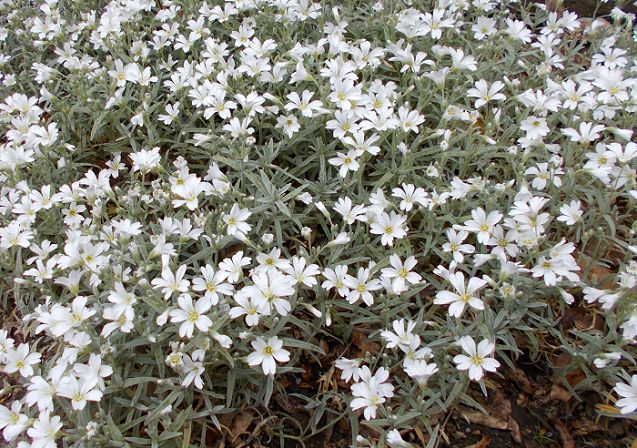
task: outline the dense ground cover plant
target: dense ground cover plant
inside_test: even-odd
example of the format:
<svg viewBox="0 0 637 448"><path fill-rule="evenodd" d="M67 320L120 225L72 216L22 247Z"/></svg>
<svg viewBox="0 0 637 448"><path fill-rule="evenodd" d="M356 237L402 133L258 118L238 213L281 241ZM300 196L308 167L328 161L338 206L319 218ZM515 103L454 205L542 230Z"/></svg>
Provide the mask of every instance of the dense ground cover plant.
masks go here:
<svg viewBox="0 0 637 448"><path fill-rule="evenodd" d="M0 366L7 378L0 408L1 435L10 446L204 446L223 414L249 405L272 424L272 444L303 440L344 418L352 427L352 442L407 447L400 434L418 422L435 437L437 428L429 417L459 403L478 405L465 392L473 381L487 394L486 379L514 366L521 355L533 360L546 356L546 338L569 358L562 371L581 369L585 377L572 392L590 389L608 393L607 414L631 418L637 409L637 305L636 174L637 145L632 141L637 105L634 17L615 9L609 21L580 20L575 14L507 1L319 2L303 0L36 2L1 0L0 35L0 267L4 330L0 331ZM293 393L312 414L308 426L294 427L291 416L271 411L273 393ZM568 307L580 305L604 324L562 332L558 322ZM309 361L322 367L322 387L309 394L289 391ZM379 350L361 350L349 342L356 331ZM370 441L357 438L361 424L369 428Z"/></svg>

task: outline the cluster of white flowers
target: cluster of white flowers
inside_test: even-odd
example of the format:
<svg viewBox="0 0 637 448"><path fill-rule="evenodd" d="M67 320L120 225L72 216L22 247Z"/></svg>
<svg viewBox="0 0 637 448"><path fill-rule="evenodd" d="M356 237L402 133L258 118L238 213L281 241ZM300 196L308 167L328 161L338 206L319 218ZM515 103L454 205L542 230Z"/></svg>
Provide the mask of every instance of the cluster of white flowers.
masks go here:
<svg viewBox="0 0 637 448"><path fill-rule="evenodd" d="M524 6L522 16L513 14L510 0L344 3L334 8L309 0L229 0L188 4L167 0L114 0L98 11L90 2L0 0L0 143L0 289L6 322L0 332L0 368L22 392L0 400L0 427L5 441L21 448L142 439L157 446L182 428L169 427L172 421L197 420L242 398L251 406L268 403L275 382L317 362L324 373L336 366L350 386L349 405L367 420L440 409L453 383L481 382L487 372L499 376L500 360L521 351L511 341L534 336L533 330L556 332L554 311L586 305L607 317L602 335L569 338L588 368L622 398L615 403L625 415L636 411L637 376L630 362L637 342L637 226L633 210L637 201L637 144L632 141L637 99L637 38L632 15L615 9L610 21L581 21L574 12L551 12L537 5ZM358 355L346 337L362 327L378 343L379 352ZM410 446L390 423L384 429L389 446ZM311 358L326 348L349 347L335 357ZM426 410L409 399L435 393Z"/></svg>

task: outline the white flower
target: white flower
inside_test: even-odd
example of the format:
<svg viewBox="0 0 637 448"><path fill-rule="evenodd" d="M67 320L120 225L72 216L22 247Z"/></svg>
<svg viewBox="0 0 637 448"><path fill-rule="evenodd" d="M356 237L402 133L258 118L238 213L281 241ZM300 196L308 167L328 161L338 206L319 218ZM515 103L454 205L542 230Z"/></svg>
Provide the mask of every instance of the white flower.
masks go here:
<svg viewBox="0 0 637 448"><path fill-rule="evenodd" d="M187 387L194 382L196 388L203 389L203 380L201 376L205 370L201 361L193 361L189 355L183 355L183 362L182 371L186 374L182 383L182 387Z"/></svg>
<svg viewBox="0 0 637 448"><path fill-rule="evenodd" d="M564 277L571 281L578 281L579 277L573 271L579 270L578 265L574 261L567 260L557 257L548 258L542 255L538 260L536 265L531 270L532 276L536 278L543 277L544 281L547 286L553 286ZM611 305L604 308L610 308L613 306Z"/></svg>
<svg viewBox="0 0 637 448"><path fill-rule="evenodd" d="M458 293L447 291L441 291L437 293L433 304L440 304L444 305L449 304L449 315L456 317L460 317L463 313L467 304L473 308L479 310L484 310L484 304L482 300L474 296L475 292L485 286L487 282L481 279L474 277L470 278L468 285L465 286L464 276L462 272L458 272L450 274L448 279Z"/></svg>
<svg viewBox="0 0 637 448"><path fill-rule="evenodd" d="M621 414L629 414L637 411L637 375L632 375L630 383L622 383L618 382L613 389L621 398L614 404L621 409L620 410Z"/></svg>
<svg viewBox="0 0 637 448"><path fill-rule="evenodd" d="M366 420L375 419L378 406L384 403L386 399L393 396L394 386L386 382L389 377L389 371L382 367L379 368L376 373L372 376L368 367L364 366L359 370L360 381L351 386L351 391L354 397L350 404L353 410L364 408L364 416Z"/></svg>
<svg viewBox="0 0 637 448"><path fill-rule="evenodd" d="M413 448L414 445L403 440L401 434L397 429L393 429L387 433L387 443L390 448Z"/></svg>
<svg viewBox="0 0 637 448"><path fill-rule="evenodd" d="M256 259L259 264L255 269L255 273L270 273L275 274L286 269L289 269L290 265L290 261L283 257L281 257L281 249L276 247L271 249L269 253L259 253L256 258Z"/></svg>
<svg viewBox="0 0 637 448"><path fill-rule="evenodd" d="M269 271L257 273L251 277L254 284L245 287L241 290L245 295L251 299L258 309L263 309L265 314L269 315L275 309L280 315L285 316L291 312L291 303L283 297L293 296L295 292L294 281L292 278L277 271Z"/></svg>
<svg viewBox="0 0 637 448"><path fill-rule="evenodd" d="M307 263L306 259L302 257L295 257L297 256L291 258L291 265L282 269L285 273L294 278L296 285L302 284L309 288L314 287L317 283L316 276L320 274L320 270L317 264L312 264L306 265Z"/></svg>
<svg viewBox="0 0 637 448"><path fill-rule="evenodd" d="M71 399L72 408L76 410L83 410L89 400L98 402L101 400L103 393L94 387L97 385L97 378L95 377L78 380L75 376L70 376L65 378L59 385L57 395Z"/></svg>
<svg viewBox="0 0 637 448"><path fill-rule="evenodd" d="M290 102L285 105L285 109L289 111L298 109L304 117L312 117L315 111L320 111L323 105L321 101L317 100L311 101L314 93L304 89L300 97L297 92L293 92L287 95L287 97Z"/></svg>
<svg viewBox="0 0 637 448"><path fill-rule="evenodd" d="M291 138L294 134L300 130L300 126L297 119L294 115L289 115L285 116L278 116L277 121L276 127L281 129L287 136Z"/></svg>
<svg viewBox="0 0 637 448"><path fill-rule="evenodd" d="M383 277L392 279L392 289L395 294L399 294L408 289L408 284L417 284L423 279L418 273L410 271L416 266L417 262L414 256L409 256L403 263L397 254L390 255L391 268L383 268L380 273Z"/></svg>
<svg viewBox="0 0 637 448"><path fill-rule="evenodd" d="M250 257L244 257L243 251L239 251L230 258L225 259L219 263L219 271L223 273L226 277L226 279L229 283L234 284L238 282L239 278L243 276L243 267L249 265L252 261Z"/></svg>
<svg viewBox="0 0 637 448"><path fill-rule="evenodd" d="M36 352L32 353L29 353L29 347L27 343L22 343L15 349L9 349L5 356L5 361L4 372L10 374L19 371L20 375L27 378L33 375L34 371L32 366L38 364L42 355Z"/></svg>
<svg viewBox="0 0 637 448"><path fill-rule="evenodd" d="M468 90L467 95L468 97L477 98L475 105L476 109L486 104L491 101L499 101L507 99L502 93L498 93L505 87L504 83L500 81L496 81L489 86L488 81L481 79L475 83L475 87Z"/></svg>
<svg viewBox="0 0 637 448"><path fill-rule="evenodd" d="M284 343L275 336L274 336L265 341L260 337L250 343L255 351L248 355L247 361L250 366L262 365L263 371L265 375L274 375L276 371L276 361L281 362L288 362L290 359L290 352L282 348Z"/></svg>
<svg viewBox="0 0 637 448"><path fill-rule="evenodd" d="M186 265L181 265L174 274L169 267L165 267L162 271L161 278L156 278L151 281L151 286L152 284L154 289L161 288L165 300L167 300L175 293L187 293L189 286L189 281L183 278L185 274L187 267Z"/></svg>
<svg viewBox="0 0 637 448"><path fill-rule="evenodd" d="M425 121L425 117L416 111L411 111L405 106L401 106L398 111L398 118L401 126L404 132L412 131L415 133L419 133L418 126Z"/></svg>
<svg viewBox="0 0 637 448"><path fill-rule="evenodd" d="M403 227L406 221L406 216L399 215L392 211L390 215L384 212L378 215L376 222L372 223L370 230L372 234L381 235L381 244L386 245L393 246L393 238L400 239L407 235L406 228Z"/></svg>
<svg viewBox="0 0 637 448"><path fill-rule="evenodd" d="M130 157L133 162L132 172L139 171L144 174L155 169L159 166L161 160L160 155L160 147L155 147L150 150L141 150L137 152L130 154Z"/></svg>
<svg viewBox="0 0 637 448"><path fill-rule="evenodd" d="M420 385L425 385L430 377L436 373L439 369L435 363L428 363L423 359L405 359L403 366L405 373L413 379Z"/></svg>
<svg viewBox="0 0 637 448"><path fill-rule="evenodd" d="M208 264L200 269L203 277L204 278L198 277L193 279L192 291L205 292L204 298L210 301L211 305L216 305L219 301L219 294L224 295L231 295L233 291L232 285L224 281L227 276L225 272L221 271L215 272L214 268Z"/></svg>
<svg viewBox="0 0 637 448"><path fill-rule="evenodd" d="M109 313L114 319L118 318L123 314L127 312L133 312L133 306L137 301L135 294L126 291L123 285L119 280L114 283L114 291L111 290L107 300L114 305L104 309L106 310L110 310Z"/></svg>
<svg viewBox="0 0 637 448"><path fill-rule="evenodd" d="M573 225L580 221L581 221L583 212L581 208L581 201L577 200L572 200L569 204L565 204L560 207L560 211L561 215L556 220L563 222L567 225Z"/></svg>
<svg viewBox="0 0 637 448"><path fill-rule="evenodd" d="M550 131L545 118L539 117L531 116L521 122L520 127L521 130L526 131L527 138L532 139L540 138L546 136Z"/></svg>
<svg viewBox="0 0 637 448"><path fill-rule="evenodd" d="M570 128L566 128L562 130L562 133L567 136L570 137L570 141L575 142L581 142L587 144L592 142L600 138L600 133L606 129L606 126L598 124L596 125L593 123L581 122L579 126L579 133L576 129Z"/></svg>
<svg viewBox="0 0 637 448"><path fill-rule="evenodd" d="M382 285L378 279L370 279L370 269L360 267L356 278L350 275L346 275L344 281L346 287L350 289L346 299L350 304L354 304L361 298L366 304L370 306L375 302L371 292L381 289Z"/></svg>
<svg viewBox="0 0 637 448"><path fill-rule="evenodd" d="M38 410L41 412L46 410L50 411L54 411L54 404L53 399L57 392L57 389L60 383L65 377L63 376L66 370L66 365L59 365L49 369L48 380L46 380L40 376L31 377L27 393L25 398L26 402L29 406L34 406L37 404Z"/></svg>
<svg viewBox="0 0 637 448"><path fill-rule="evenodd" d="M611 352L609 353L604 353L600 356L594 359L593 362L598 369L602 369L606 367L610 364L616 364L622 358L622 354L619 352Z"/></svg>
<svg viewBox="0 0 637 448"><path fill-rule="evenodd" d="M193 301L189 294L185 294L178 297L178 304L180 308L170 311L171 321L172 323L184 322L180 325L179 332L180 337L192 338L195 326L205 334L212 325L212 321L205 314L211 307L211 301L204 297L199 299L193 305Z"/></svg>
<svg viewBox="0 0 637 448"><path fill-rule="evenodd" d="M6 354L9 349L13 349L15 341L12 338L8 337L8 330L0 330L0 363L4 363L4 358Z"/></svg>
<svg viewBox="0 0 637 448"><path fill-rule="evenodd" d="M470 380L479 381L483 376L485 371L494 373L501 364L494 358L490 357L493 353L495 349L495 345L486 339L482 340L476 347L475 341L469 336L463 336L459 341L462 348L468 356L462 355L457 355L452 359L457 365L457 369L463 371L468 370Z"/></svg>
<svg viewBox="0 0 637 448"><path fill-rule="evenodd" d="M425 208L429 202L427 198L427 194L424 189L420 187L416 188L414 185L402 183L402 188L394 188L392 192L392 196L402 199L400 205L400 209L404 211L411 211L415 204L419 204Z"/></svg>
<svg viewBox="0 0 637 448"><path fill-rule="evenodd" d="M351 199L348 197L343 198L339 198L333 209L343 217L343 221L351 226L356 220L361 221L365 220L366 207L362 205L353 206Z"/></svg>
<svg viewBox="0 0 637 448"><path fill-rule="evenodd" d="M18 221L10 222L7 227L1 228L0 226L0 248L8 248L18 246L25 248L28 248L30 244L29 242L33 237L33 232L27 229L24 229Z"/></svg>
<svg viewBox="0 0 637 448"><path fill-rule="evenodd" d="M223 215L223 220L227 227L227 234L237 237L239 239L244 239L247 233L250 231L251 227L246 221L252 214L248 209L242 209L236 204L233 205L228 215Z"/></svg>
<svg viewBox="0 0 637 448"><path fill-rule="evenodd" d="M337 157L328 159L328 162L334 166L339 167L339 173L340 177L345 178L347 175L348 171L356 172L359 168L359 164L357 160L358 155L356 151L352 149L346 154L341 153L337 153Z"/></svg>
<svg viewBox="0 0 637 448"><path fill-rule="evenodd" d="M503 215L497 211L492 211L487 216L485 212L482 208L478 208L471 211L472 219L465 222L464 229L468 231L477 233L477 241L483 244L487 244L491 236L491 232L494 226L502 219Z"/></svg>
<svg viewBox="0 0 637 448"><path fill-rule="evenodd" d="M108 71L110 77L114 78L118 87L123 87L127 82L132 82L136 79L136 75L139 69L138 65L134 63L130 63L125 65L123 63L119 58L113 62L115 62L115 68Z"/></svg>
<svg viewBox="0 0 637 448"><path fill-rule="evenodd" d="M168 126L172 124L173 120L174 120L179 116L180 110L180 102L178 101L173 104L167 104L165 107L166 114L164 115L162 114L158 115L158 119Z"/></svg>
<svg viewBox="0 0 637 448"><path fill-rule="evenodd" d="M476 23L472 25L472 30L474 33L474 38L478 40L482 40L486 37L496 33L497 32L495 19L483 16L477 17Z"/></svg>
<svg viewBox="0 0 637 448"><path fill-rule="evenodd" d="M524 171L524 175L533 175L537 176L532 180L531 186L539 190L543 190L549 181L558 188L562 185L562 181L559 175L564 174L563 169L550 167L548 163L544 162L543 163L539 163L534 167L530 167Z"/></svg>
<svg viewBox="0 0 637 448"><path fill-rule="evenodd" d="M327 268L323 271L323 275L326 279L321 285L322 289L328 290L332 288L336 289L338 294L342 297L346 297L349 293L349 288L345 284L345 278L347 274L348 267L345 265L339 265L334 268L335 269Z"/></svg>
<svg viewBox="0 0 637 448"><path fill-rule="evenodd" d="M56 448L57 446L55 440L63 425L60 421L61 420L59 416L50 417L49 411L40 412L38 419L34 422L32 427L27 432L32 439L31 448Z"/></svg>
<svg viewBox="0 0 637 448"><path fill-rule="evenodd" d="M352 379L356 382L358 382L361 376L359 375L361 359L354 359L340 358L335 361L335 367L342 370L341 375L341 379L348 382Z"/></svg>
<svg viewBox="0 0 637 448"><path fill-rule="evenodd" d="M352 240L351 239L350 235L346 232L340 232L332 241L328 242L326 246L329 247L340 245L344 245L350 242Z"/></svg>
<svg viewBox="0 0 637 448"><path fill-rule="evenodd" d="M407 322L403 319L392 321L392 325L394 332L387 330L383 330L380 334L381 337L387 341L386 346L388 348L393 348L399 346L406 348L408 348L410 344L410 337L416 325L414 321L410 320ZM405 322L407 325L405 328Z"/></svg>
<svg viewBox="0 0 637 448"><path fill-rule="evenodd" d="M444 252L452 252L455 263L462 263L464 260L464 253L471 254L475 252L474 246L470 244L462 244L468 235L468 231L462 230L457 232L453 229L448 229L446 232L448 242L443 245L442 248Z"/></svg>
<svg viewBox="0 0 637 448"><path fill-rule="evenodd" d="M97 388L104 391L105 383L103 379L109 376L113 373L112 367L108 365L102 364L102 359L100 355L92 353L89 358L88 364L75 363L73 369L80 379L95 378L97 379Z"/></svg>
<svg viewBox="0 0 637 448"><path fill-rule="evenodd" d="M8 442L10 442L18 436L29 427L29 419L27 415L20 413L22 405L19 401L13 401L10 409L0 404L0 429L4 428L3 435L4 439Z"/></svg>
<svg viewBox="0 0 637 448"><path fill-rule="evenodd" d="M263 307L263 304L257 304L252 298L242 291L238 291L233 296L234 301L239 305L231 308L230 307L229 314L232 319L235 319L245 314L245 321L248 326L253 326L258 325L260 314L267 314L269 310Z"/></svg>

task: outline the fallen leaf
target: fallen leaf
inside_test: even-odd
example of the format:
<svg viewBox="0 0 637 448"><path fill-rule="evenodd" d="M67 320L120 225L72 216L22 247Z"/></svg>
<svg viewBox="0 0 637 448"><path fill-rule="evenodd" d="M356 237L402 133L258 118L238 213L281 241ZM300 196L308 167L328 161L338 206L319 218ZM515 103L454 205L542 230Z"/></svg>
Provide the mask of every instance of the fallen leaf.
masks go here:
<svg viewBox="0 0 637 448"><path fill-rule="evenodd" d="M572 359L571 355L566 352L561 352L557 357L554 362L554 366L558 368L560 368L568 366L572 361Z"/></svg>
<svg viewBox="0 0 637 448"><path fill-rule="evenodd" d="M522 439L519 425L516 420L512 417L512 406L511 402L504 394L501 390L497 388L493 390L492 401L487 407L490 415L485 414L478 412L468 412L461 414L471 423L475 423L495 429L506 430L510 432L513 439L518 443L522 444Z"/></svg>
<svg viewBox="0 0 637 448"><path fill-rule="evenodd" d="M418 438L422 445L422 446L426 446L429 441L430 437L429 434L425 435L423 433L419 426L415 425L417 426L414 426L414 431L415 431Z"/></svg>
<svg viewBox="0 0 637 448"><path fill-rule="evenodd" d="M632 442L631 447L632 448L637 448L637 438Z"/></svg>
<svg viewBox="0 0 637 448"><path fill-rule="evenodd" d="M352 342L358 349L364 353L367 352L372 353L377 353L380 349L380 345L375 342L370 342L366 334L359 330L355 329L352 333Z"/></svg>
<svg viewBox="0 0 637 448"><path fill-rule="evenodd" d="M582 254L577 254L576 261L584 275L583 280L590 284L597 284L598 287L604 289L608 289L615 290L618 286L614 279L616 273L606 267L596 263Z"/></svg>
<svg viewBox="0 0 637 448"><path fill-rule="evenodd" d="M461 416L468 422L473 424L477 424L488 427L493 429L506 430L508 429L508 421L504 421L500 418L494 417L475 411L464 411L466 412L461 412Z"/></svg>
<svg viewBox="0 0 637 448"><path fill-rule="evenodd" d="M550 394L550 398L555 399L562 400L560 401L568 402L572 397L571 393L556 384L553 384L551 388Z"/></svg>
<svg viewBox="0 0 637 448"><path fill-rule="evenodd" d="M566 424L561 421L558 417L554 415L550 415L549 417L552 423L555 427L559 435L562 442L562 448L576 448L575 442L573 437L570 432Z"/></svg>
<svg viewBox="0 0 637 448"><path fill-rule="evenodd" d="M301 374L301 378L305 381L307 382L311 380L312 376L312 368L309 364L305 363L307 364L302 364L301 367L304 370Z"/></svg>
<svg viewBox="0 0 637 448"><path fill-rule="evenodd" d="M511 416L509 416L507 421L509 430L513 439L519 444L521 444L522 440L520 428L518 422Z"/></svg>
<svg viewBox="0 0 637 448"><path fill-rule="evenodd" d="M250 413L244 412L236 415L232 422L232 426L230 430L231 436L230 441L233 445L240 435L246 433L248 428L253 421L253 417Z"/></svg>
<svg viewBox="0 0 637 448"><path fill-rule="evenodd" d="M492 403L490 407L493 411L491 413L505 420L509 417L512 411L512 407L511 402L507 399L502 391L499 388L494 390L492 395L493 399Z"/></svg>
<svg viewBox="0 0 637 448"><path fill-rule="evenodd" d="M488 448L491 441L488 436L484 435L483 435L481 439L477 443L470 445L464 448Z"/></svg>
<svg viewBox="0 0 637 448"><path fill-rule="evenodd" d="M306 410L301 406L299 405L297 401L293 398L281 393L274 394L275 401L287 412L291 414L296 413L303 412Z"/></svg>
<svg viewBox="0 0 637 448"><path fill-rule="evenodd" d="M533 385L533 384L526 374L520 369L508 371L508 376L519 386L521 390L528 394L532 395L536 391L537 387Z"/></svg>
<svg viewBox="0 0 637 448"><path fill-rule="evenodd" d="M566 330L568 330L574 327L580 330L589 329L593 326L594 320L593 311L580 308L567 307L562 317L561 322L562 327Z"/></svg>
<svg viewBox="0 0 637 448"><path fill-rule="evenodd" d="M614 406L603 404L598 404L594 406L596 407L596 409L602 412L613 414L618 414L620 413L619 409L618 409Z"/></svg>
<svg viewBox="0 0 637 448"><path fill-rule="evenodd" d="M322 358L326 358L330 357L329 349L329 345L328 344L325 340L321 339L320 341L319 339L319 346L323 351L325 354L326 355Z"/></svg>
<svg viewBox="0 0 637 448"><path fill-rule="evenodd" d="M529 405L529 399L527 395L525 394L519 393L516 399L516 404L520 407L522 407L527 408Z"/></svg>
<svg viewBox="0 0 637 448"><path fill-rule="evenodd" d="M566 376L566 378L568 382L573 388L587 377L581 368L577 368L577 369L573 371L568 373Z"/></svg>
<svg viewBox="0 0 637 448"><path fill-rule="evenodd" d="M577 436L581 436L590 434L597 431L604 430L595 422L590 420L584 419L580 419L571 423L573 430L573 435Z"/></svg>

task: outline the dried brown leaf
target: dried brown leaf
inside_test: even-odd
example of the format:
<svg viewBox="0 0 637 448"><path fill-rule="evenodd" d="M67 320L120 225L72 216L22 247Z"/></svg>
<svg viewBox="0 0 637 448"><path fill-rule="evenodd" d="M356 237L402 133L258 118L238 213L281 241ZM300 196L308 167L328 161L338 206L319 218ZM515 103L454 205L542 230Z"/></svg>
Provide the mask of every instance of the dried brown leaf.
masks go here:
<svg viewBox="0 0 637 448"><path fill-rule="evenodd" d="M553 384L551 388L550 394L550 398L552 399L556 399L562 401L567 402L572 398L572 394L558 385L557 384Z"/></svg>
<svg viewBox="0 0 637 448"><path fill-rule="evenodd" d="M247 432L247 430L254 419L252 415L246 412L235 414L230 431L230 442L233 443L238 439L238 437Z"/></svg>
<svg viewBox="0 0 637 448"><path fill-rule="evenodd" d="M592 260L588 257L581 254L577 254L576 260L582 272L586 274L582 281L592 284L598 284L599 288L615 290L618 286L614 279L616 273Z"/></svg>
<svg viewBox="0 0 637 448"><path fill-rule="evenodd" d="M505 396L503 392L499 389L495 389L493 392L493 402L489 407L492 411L491 413L505 421L510 415L512 411L512 407L511 403Z"/></svg>
<svg viewBox="0 0 637 448"><path fill-rule="evenodd" d="M531 395L535 392L537 388L528 377L520 368L515 370L509 371L507 376L517 384L520 388L524 392Z"/></svg>
<svg viewBox="0 0 637 448"><path fill-rule="evenodd" d="M461 412L461 416L470 423L477 424L488 427L493 429L504 430L508 430L508 421L500 418L487 415L480 412L474 411L464 411L466 412Z"/></svg>
<svg viewBox="0 0 637 448"><path fill-rule="evenodd" d="M370 342L366 334L359 330L355 329L352 333L352 342L359 350L363 352L376 353L380 350L380 345L375 342Z"/></svg>
<svg viewBox="0 0 637 448"><path fill-rule="evenodd" d="M572 433L576 436L581 436L590 434L597 431L604 430L596 422L591 420L585 419L580 419L571 423L573 429Z"/></svg>
<svg viewBox="0 0 637 448"><path fill-rule="evenodd" d="M522 440L520 428L518 422L511 416L509 416L507 421L508 423L508 428L510 432L512 437L518 444L522 444Z"/></svg>
<svg viewBox="0 0 637 448"><path fill-rule="evenodd" d="M562 442L562 448L576 448L575 442L573 437L570 432L566 424L560 420L557 416L553 415L548 416L555 427L559 435Z"/></svg>
<svg viewBox="0 0 637 448"><path fill-rule="evenodd" d="M464 448L488 448L490 444L491 441L487 435L483 435L481 439L476 443L468 446Z"/></svg>

